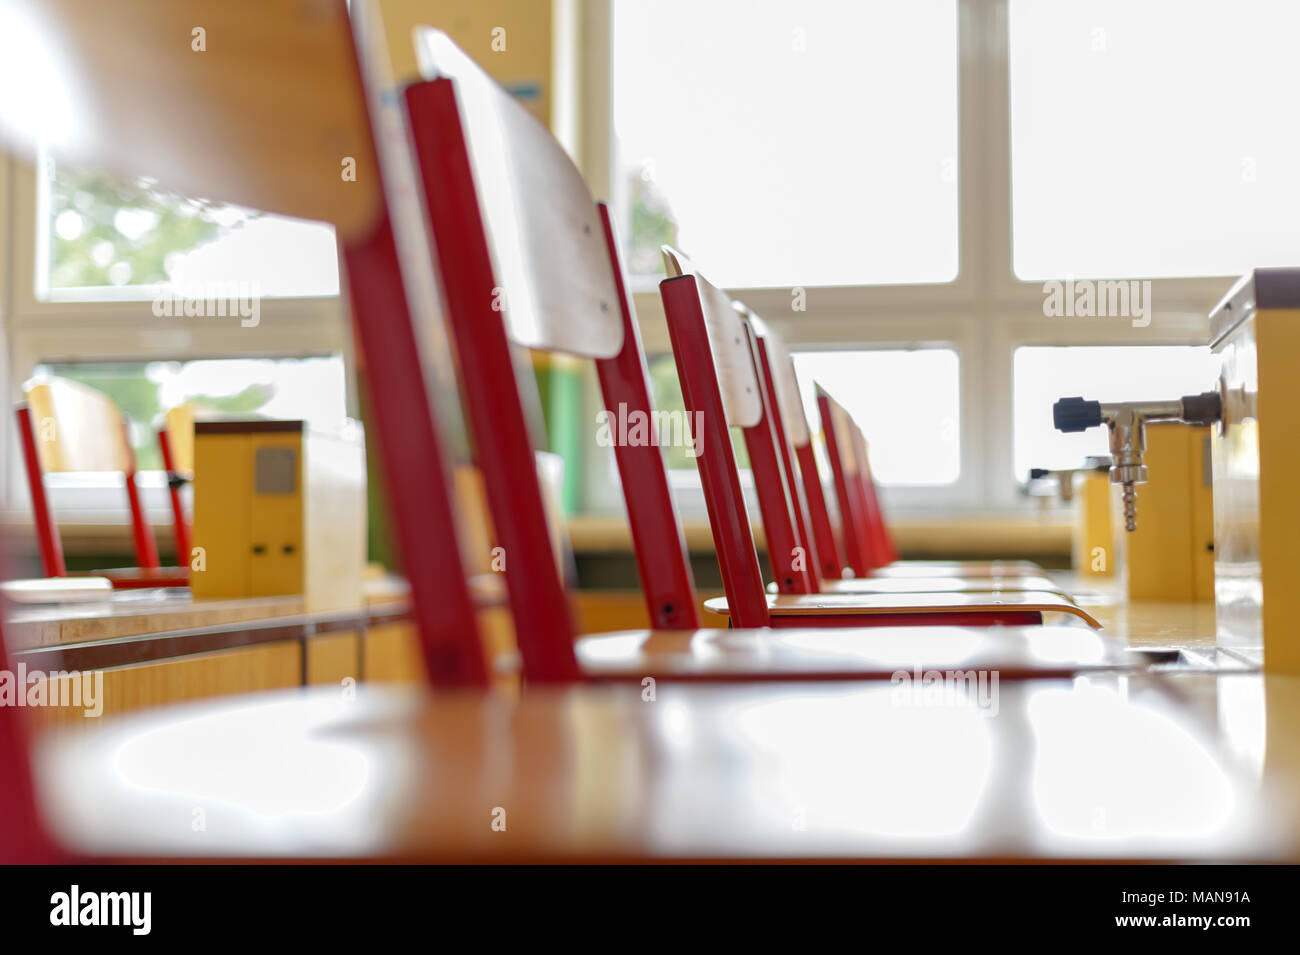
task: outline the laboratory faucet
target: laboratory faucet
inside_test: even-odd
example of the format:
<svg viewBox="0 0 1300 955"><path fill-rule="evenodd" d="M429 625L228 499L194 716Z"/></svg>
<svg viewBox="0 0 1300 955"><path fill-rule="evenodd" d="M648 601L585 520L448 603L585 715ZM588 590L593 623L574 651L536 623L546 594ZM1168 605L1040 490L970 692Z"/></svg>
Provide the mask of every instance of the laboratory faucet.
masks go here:
<svg viewBox="0 0 1300 955"><path fill-rule="evenodd" d="M1111 483L1121 485L1126 532L1136 530L1136 485L1147 482L1148 472L1142 457L1146 449L1145 426L1148 422L1177 421L1194 425L1207 425L1220 420L1222 410L1220 392L1214 391L1169 401L1104 403L1076 397L1061 398L1053 407L1053 418L1056 429L1065 433L1081 432L1104 423L1109 430L1111 461L1109 475Z"/></svg>

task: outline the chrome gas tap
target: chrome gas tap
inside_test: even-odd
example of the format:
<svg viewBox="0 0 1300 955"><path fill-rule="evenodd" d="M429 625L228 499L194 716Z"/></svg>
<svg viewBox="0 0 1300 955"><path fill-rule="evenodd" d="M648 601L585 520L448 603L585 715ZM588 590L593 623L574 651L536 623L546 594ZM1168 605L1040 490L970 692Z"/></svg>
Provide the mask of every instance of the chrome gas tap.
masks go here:
<svg viewBox="0 0 1300 955"><path fill-rule="evenodd" d="M1148 471L1142 459L1146 448L1145 424L1152 421L1178 421L1195 425L1207 425L1220 420L1222 404L1220 394L1214 391L1170 401L1103 403L1076 397L1061 398L1053 407L1054 424L1057 430L1068 433L1080 432L1104 423L1109 429L1111 460L1109 475L1112 484L1121 484L1126 532L1136 531L1136 484L1146 483Z"/></svg>
<svg viewBox="0 0 1300 955"><path fill-rule="evenodd" d="M1073 479L1075 475L1101 471L1108 472L1111 465L1111 459L1104 455L1087 456L1083 467L1060 469L1030 468L1028 481L1024 487L1024 493L1032 493L1030 487L1038 482L1053 478L1057 486L1057 495L1062 503L1070 503L1074 496Z"/></svg>

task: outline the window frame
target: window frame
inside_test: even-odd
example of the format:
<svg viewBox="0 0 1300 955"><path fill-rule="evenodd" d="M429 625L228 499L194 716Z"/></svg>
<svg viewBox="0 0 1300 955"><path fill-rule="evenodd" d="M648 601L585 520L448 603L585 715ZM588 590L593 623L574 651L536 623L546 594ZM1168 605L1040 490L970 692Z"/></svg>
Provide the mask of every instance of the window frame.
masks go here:
<svg viewBox="0 0 1300 955"><path fill-rule="evenodd" d="M37 277L40 199L39 171L35 162L0 152L0 253L0 290L0 323L6 360L0 368L0 379L10 399L0 420L0 435L12 464L0 470L0 512L24 513L30 507L12 407L22 399L21 386L36 365L53 362L180 360L249 357L285 358L343 353L349 390L349 408L354 408L354 370L343 295L267 298L260 301L260 322L255 328L244 328L236 321L194 319L186 325L161 327L152 312L150 297L128 299L113 290L99 300L81 296L47 300L39 297ZM54 506L77 520L124 522L124 508L112 507L108 485L78 486L51 488ZM149 517L168 524L172 516L164 492L154 489L151 477L142 474Z"/></svg>
<svg viewBox="0 0 1300 955"><path fill-rule="evenodd" d="M792 350L897 348L927 342L948 342L958 352L961 381L961 474L954 486L891 486L883 491L887 504L904 512L921 508L959 512L1027 512L1040 506L1025 497L1012 473L1012 355L1022 345L1205 345L1208 339L1208 313L1237 276L1152 280L1152 321L1147 328L1134 328L1126 319L1045 319L1043 282L1021 280L1014 273L1012 255L1012 177L1008 0L956 0L958 71L958 273L953 282L937 285L807 287L806 312L792 313L788 288L728 288L786 338ZM605 163L592 179L606 186L619 181L610 103L606 100L587 113L587 135L599 141L580 150L580 158ZM649 353L670 351L662 304L655 287L634 283L633 298ZM585 61L590 70L607 72L614 52L608 0L597 0L590 15L604 30L591 30ZM702 495L683 493L683 510L703 512Z"/></svg>
<svg viewBox="0 0 1300 955"><path fill-rule="evenodd" d="M925 342L948 343L957 351L961 378L961 474L953 486L891 487L883 492L890 507L989 513L1021 511L1033 505L1020 494L1012 469L1012 354L1021 345L1074 345L1205 344L1209 310L1236 277L1152 280L1153 320L1148 328L1132 328L1124 320L1042 318L1042 283L1019 280L1012 268L1009 25L1007 0L956 0L958 71L958 274L952 282L936 285L807 287L807 312L792 313L787 289L730 289L788 340L792 350L897 348ZM342 296L265 299L254 346L246 329L201 321L181 329L151 327L142 301L42 301L35 290L37 175L33 165L0 151L0 375L11 401L0 421L0 435L15 465L0 469L0 512L27 507L11 410L25 376L23 369L63 358L118 360L213 358L249 355L276 357L343 352L352 383L351 343ZM612 118L612 0L585 0L556 39L578 53L574 80L557 88L574 123L572 149L595 194L608 197L619 179ZM653 354L671 350L658 291L642 284L632 290L646 349ZM607 511L613 501L604 475L586 467L586 508ZM704 514L697 478L680 495L684 513Z"/></svg>

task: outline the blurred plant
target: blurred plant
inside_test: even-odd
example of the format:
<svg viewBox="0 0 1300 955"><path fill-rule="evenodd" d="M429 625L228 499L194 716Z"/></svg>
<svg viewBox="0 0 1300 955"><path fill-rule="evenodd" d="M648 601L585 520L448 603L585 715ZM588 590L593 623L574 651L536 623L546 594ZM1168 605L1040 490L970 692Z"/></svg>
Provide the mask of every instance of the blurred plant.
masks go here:
<svg viewBox="0 0 1300 955"><path fill-rule="evenodd" d="M685 405L674 358L670 355L657 355L649 358L648 367L653 408L657 411L685 413ZM697 459L687 454L687 447L664 446L662 450L666 466L673 470L695 470L698 465ZM731 435L733 450L738 468L744 469L749 467L747 452L743 439L733 430Z"/></svg>
<svg viewBox="0 0 1300 955"><path fill-rule="evenodd" d="M628 246L628 268L631 275L663 275L664 271L660 249L665 244L676 246L678 225L672 215L667 201L656 185L648 165L631 173L629 189L630 201L630 234Z"/></svg>
<svg viewBox="0 0 1300 955"><path fill-rule="evenodd" d="M50 289L92 286L152 285L168 280L168 257L190 251L219 237L224 228L237 226L257 214L207 200L184 198L158 189L155 182L144 178L126 184L103 172L59 166L50 178L50 264L48 280Z"/></svg>

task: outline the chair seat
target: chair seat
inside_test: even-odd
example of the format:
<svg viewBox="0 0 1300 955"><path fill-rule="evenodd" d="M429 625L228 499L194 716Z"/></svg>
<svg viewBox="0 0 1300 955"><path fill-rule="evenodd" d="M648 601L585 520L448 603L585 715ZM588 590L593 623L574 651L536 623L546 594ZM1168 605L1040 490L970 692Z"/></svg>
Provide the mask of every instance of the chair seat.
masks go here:
<svg viewBox="0 0 1300 955"><path fill-rule="evenodd" d="M1017 560L1009 561L1000 560L986 561L940 561L911 560L897 562L873 569L869 576L875 578L954 576L959 577L992 577L1042 574L1043 568L1033 562Z"/></svg>
<svg viewBox="0 0 1300 955"><path fill-rule="evenodd" d="M1053 581L1043 575L964 578L957 576L825 579L819 581L822 593L854 594L961 593L967 592L984 593L995 591L1008 592L1030 591L1056 593L1067 596ZM777 593L776 583L770 583L767 588L769 593Z"/></svg>
<svg viewBox="0 0 1300 955"><path fill-rule="evenodd" d="M1100 630L1102 625L1094 617L1061 594L1037 591L1015 592L991 591L983 593L856 594L786 594L766 595L768 614L774 618L801 617L838 617L884 615L898 616L915 615L958 614L966 616L987 614L994 615L1044 613L1061 613L1077 617L1092 628ZM718 597L703 602L706 610L726 616L729 612L726 597Z"/></svg>
<svg viewBox="0 0 1300 955"><path fill-rule="evenodd" d="M998 673L1001 679L1072 676L1084 672L1133 667L1133 662L1115 641L1082 627L1029 626L1000 628L930 627L880 627L861 629L708 629L693 631L643 630L588 635L574 643L583 674L593 679L682 679L708 681L771 679L889 679L916 671L981 671Z"/></svg>

